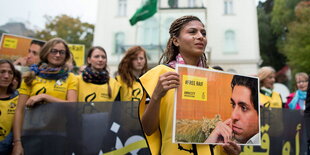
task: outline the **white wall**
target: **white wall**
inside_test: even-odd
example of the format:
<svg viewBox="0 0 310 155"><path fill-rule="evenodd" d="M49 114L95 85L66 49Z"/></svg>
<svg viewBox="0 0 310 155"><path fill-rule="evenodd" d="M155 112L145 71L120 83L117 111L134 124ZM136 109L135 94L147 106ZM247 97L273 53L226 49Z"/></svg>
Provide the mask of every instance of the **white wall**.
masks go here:
<svg viewBox="0 0 310 155"><path fill-rule="evenodd" d="M211 65L221 65L225 70L232 69L236 70L239 74L253 74L257 72L258 67L258 63L260 59L259 52L258 33L257 16L255 0L233 0L234 6L232 15L224 15L224 0L198 0L197 3L203 3L208 9L184 9L160 10L152 17L159 21L158 26L160 27L158 44L161 44L165 47L168 36L168 29L170 25L166 25L165 21L168 19L175 19L184 15L196 15L206 24L207 32L208 44L207 46L211 48ZM121 31L125 33L125 45L139 45L139 36L141 36L141 32L139 29L146 21L139 22L132 27L129 23L129 19L142 4L142 0L127 0L127 16L117 16L118 4L118 0L98 0L98 11L97 22L95 28L94 45L100 45L106 49L108 58L108 63L111 73L115 71L122 55L115 55L115 33ZM225 37L225 30L233 30L236 35L236 53L227 53L223 52ZM168 7L168 0L161 0L162 7ZM152 57L159 57L161 51L157 51L157 54L152 53ZM188 0L183 0L178 3L184 5ZM155 58L151 65L155 65L157 62ZM148 38L153 36L144 36Z"/></svg>
<svg viewBox="0 0 310 155"><path fill-rule="evenodd" d="M215 64L223 66L226 70L230 67L235 69L237 72L246 74L250 70L252 74L257 72L257 64L260 58L259 55L259 46L258 33L257 18L256 5L254 0L233 0L233 14L229 15L224 15L224 0L207 0L207 26L208 46L212 48L211 59L211 64ZM233 30L235 34L236 47L237 51L236 53L224 53L225 31L227 30Z"/></svg>

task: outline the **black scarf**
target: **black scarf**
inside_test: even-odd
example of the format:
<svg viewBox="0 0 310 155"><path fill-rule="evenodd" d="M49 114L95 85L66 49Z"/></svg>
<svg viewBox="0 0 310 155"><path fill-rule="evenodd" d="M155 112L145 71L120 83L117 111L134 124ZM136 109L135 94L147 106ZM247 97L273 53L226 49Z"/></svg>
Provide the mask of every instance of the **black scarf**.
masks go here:
<svg viewBox="0 0 310 155"><path fill-rule="evenodd" d="M105 70L99 72L97 71L92 70L91 67L87 67L83 70L82 74L83 80L86 82L96 84L104 84L108 82L109 80L109 76L107 71Z"/></svg>

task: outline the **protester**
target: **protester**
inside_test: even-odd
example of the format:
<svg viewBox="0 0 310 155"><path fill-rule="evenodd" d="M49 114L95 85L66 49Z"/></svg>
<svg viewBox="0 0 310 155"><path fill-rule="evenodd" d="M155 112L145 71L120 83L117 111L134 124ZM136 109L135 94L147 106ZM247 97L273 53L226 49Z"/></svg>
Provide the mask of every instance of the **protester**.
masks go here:
<svg viewBox="0 0 310 155"><path fill-rule="evenodd" d="M51 154L64 154L65 150L65 141L63 136L49 135L36 136L28 135L22 135L23 119L24 119L25 107L32 107L38 104L56 102L77 102L77 80L75 76L68 71L68 67L65 65L70 56L70 52L67 43L63 40L59 38L55 38L48 41L43 47L40 53L40 63L30 66L30 71L25 74L23 78L24 80L21 85L20 92L20 98L19 98L14 121L14 141L13 155L28 154L34 155Z"/></svg>
<svg viewBox="0 0 310 155"><path fill-rule="evenodd" d="M283 107L281 98L280 94L274 91L273 91L275 80L275 71L272 67L268 66L266 66L261 68L260 68L258 72L258 76L260 81L260 96L259 94L260 100L260 104L265 107L277 108L281 108Z"/></svg>
<svg viewBox="0 0 310 155"><path fill-rule="evenodd" d="M305 72L295 73L295 78L297 87L297 91L293 93L292 93L287 97L287 101L286 106L287 107L291 109L295 109L297 110L302 109L300 110L305 110L305 102L307 94L307 90L309 77Z"/></svg>
<svg viewBox="0 0 310 155"><path fill-rule="evenodd" d="M144 74L147 70L147 63L146 52L142 47L138 46L134 46L134 47L129 48L126 52L118 67L118 74L119 74L116 78L116 79L121 85L120 93L121 99L121 101L140 101L142 97L143 93L143 91L142 87L138 81L139 77Z"/></svg>
<svg viewBox="0 0 310 155"><path fill-rule="evenodd" d="M20 71L16 70L15 71L15 76L12 83L13 85L13 87L15 90L20 88L20 87L22 80L22 76Z"/></svg>
<svg viewBox="0 0 310 155"><path fill-rule="evenodd" d="M307 95L306 100L306 107L304 113L305 122L306 128L307 139L308 147L307 146L308 155L310 154L310 79L308 79Z"/></svg>
<svg viewBox="0 0 310 155"><path fill-rule="evenodd" d="M274 85L273 91L278 92L280 94L282 102L284 103L282 104L286 104L287 102L287 97L290 93L290 91L288 87L287 88L288 79L286 75L282 73L279 73L280 71L276 73L276 79Z"/></svg>
<svg viewBox="0 0 310 155"><path fill-rule="evenodd" d="M229 141L222 146L209 147L211 145L204 145L176 144L172 143L172 131L174 96L175 89L180 85L179 76L174 69L177 64L184 64L208 68L206 58L204 51L207 44L206 31L204 26L200 19L194 16L184 16L175 20L171 25L170 30L169 28L170 37L167 44L167 48L161 58L163 61L164 65L159 65L154 68L143 75L140 79L142 85L145 90L144 94L145 94L140 103L140 115L142 126L144 131L152 154L177 154L177 155L194 153L192 154L219 154L224 153L224 149L227 154L240 154L241 148L235 142Z"/></svg>
<svg viewBox="0 0 310 155"><path fill-rule="evenodd" d="M3 155L7 155L11 154L12 148L12 141L13 137L12 130L13 120L18 99L18 92L13 88L13 84L12 83L15 76L15 69L13 65L10 61L4 59L0 59L0 121L0 154Z"/></svg>
<svg viewBox="0 0 310 155"><path fill-rule="evenodd" d="M217 66L212 66L213 69L221 71L225 71L224 70L221 66L215 65Z"/></svg>
<svg viewBox="0 0 310 155"><path fill-rule="evenodd" d="M245 144L259 144L259 124L258 91L258 84L257 79L253 78L236 75L235 74L231 82L232 90L232 94L231 98L232 110L231 117L223 122L217 123L216 127L209 136L206 141L206 143L223 143L228 141L227 137L233 137L238 143Z"/></svg>
<svg viewBox="0 0 310 155"><path fill-rule="evenodd" d="M109 73L107 69L107 57L106 52L102 47L98 46L94 46L88 51L87 60L87 67L83 70L82 74L78 77L78 89L79 87L78 96L78 101L81 102L85 102L112 101L119 100L119 93L120 85L114 78L110 78Z"/></svg>
<svg viewBox="0 0 310 155"><path fill-rule="evenodd" d="M28 54L27 57L22 57L18 59L14 62L14 65L29 66L33 64L35 64L39 63L40 59L39 55L41 50L41 49L45 43L42 41L36 40L32 40L30 44L30 46L28 50Z"/></svg>

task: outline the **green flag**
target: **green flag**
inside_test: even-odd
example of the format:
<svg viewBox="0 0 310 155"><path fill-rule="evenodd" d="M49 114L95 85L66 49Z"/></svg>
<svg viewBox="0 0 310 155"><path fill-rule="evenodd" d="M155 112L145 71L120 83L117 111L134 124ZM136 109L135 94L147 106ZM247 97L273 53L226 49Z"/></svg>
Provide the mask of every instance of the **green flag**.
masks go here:
<svg viewBox="0 0 310 155"><path fill-rule="evenodd" d="M135 14L131 17L130 21L129 19L131 25L135 25L138 21L141 21L153 16L156 13L157 9L157 0L147 0L145 4L135 12Z"/></svg>

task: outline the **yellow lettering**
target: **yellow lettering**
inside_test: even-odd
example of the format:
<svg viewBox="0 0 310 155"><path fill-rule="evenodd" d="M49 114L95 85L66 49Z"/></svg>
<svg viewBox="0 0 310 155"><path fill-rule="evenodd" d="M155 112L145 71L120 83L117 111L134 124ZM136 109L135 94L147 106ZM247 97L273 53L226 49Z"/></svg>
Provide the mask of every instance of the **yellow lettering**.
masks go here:
<svg viewBox="0 0 310 155"><path fill-rule="evenodd" d="M301 124L298 124L296 128L297 134L296 132L295 140L296 154L297 155L299 155L300 149L299 140L300 140L299 136L300 137Z"/></svg>
<svg viewBox="0 0 310 155"><path fill-rule="evenodd" d="M289 155L290 154L291 146L290 142L288 141L287 140L283 146L282 151L282 155Z"/></svg>

